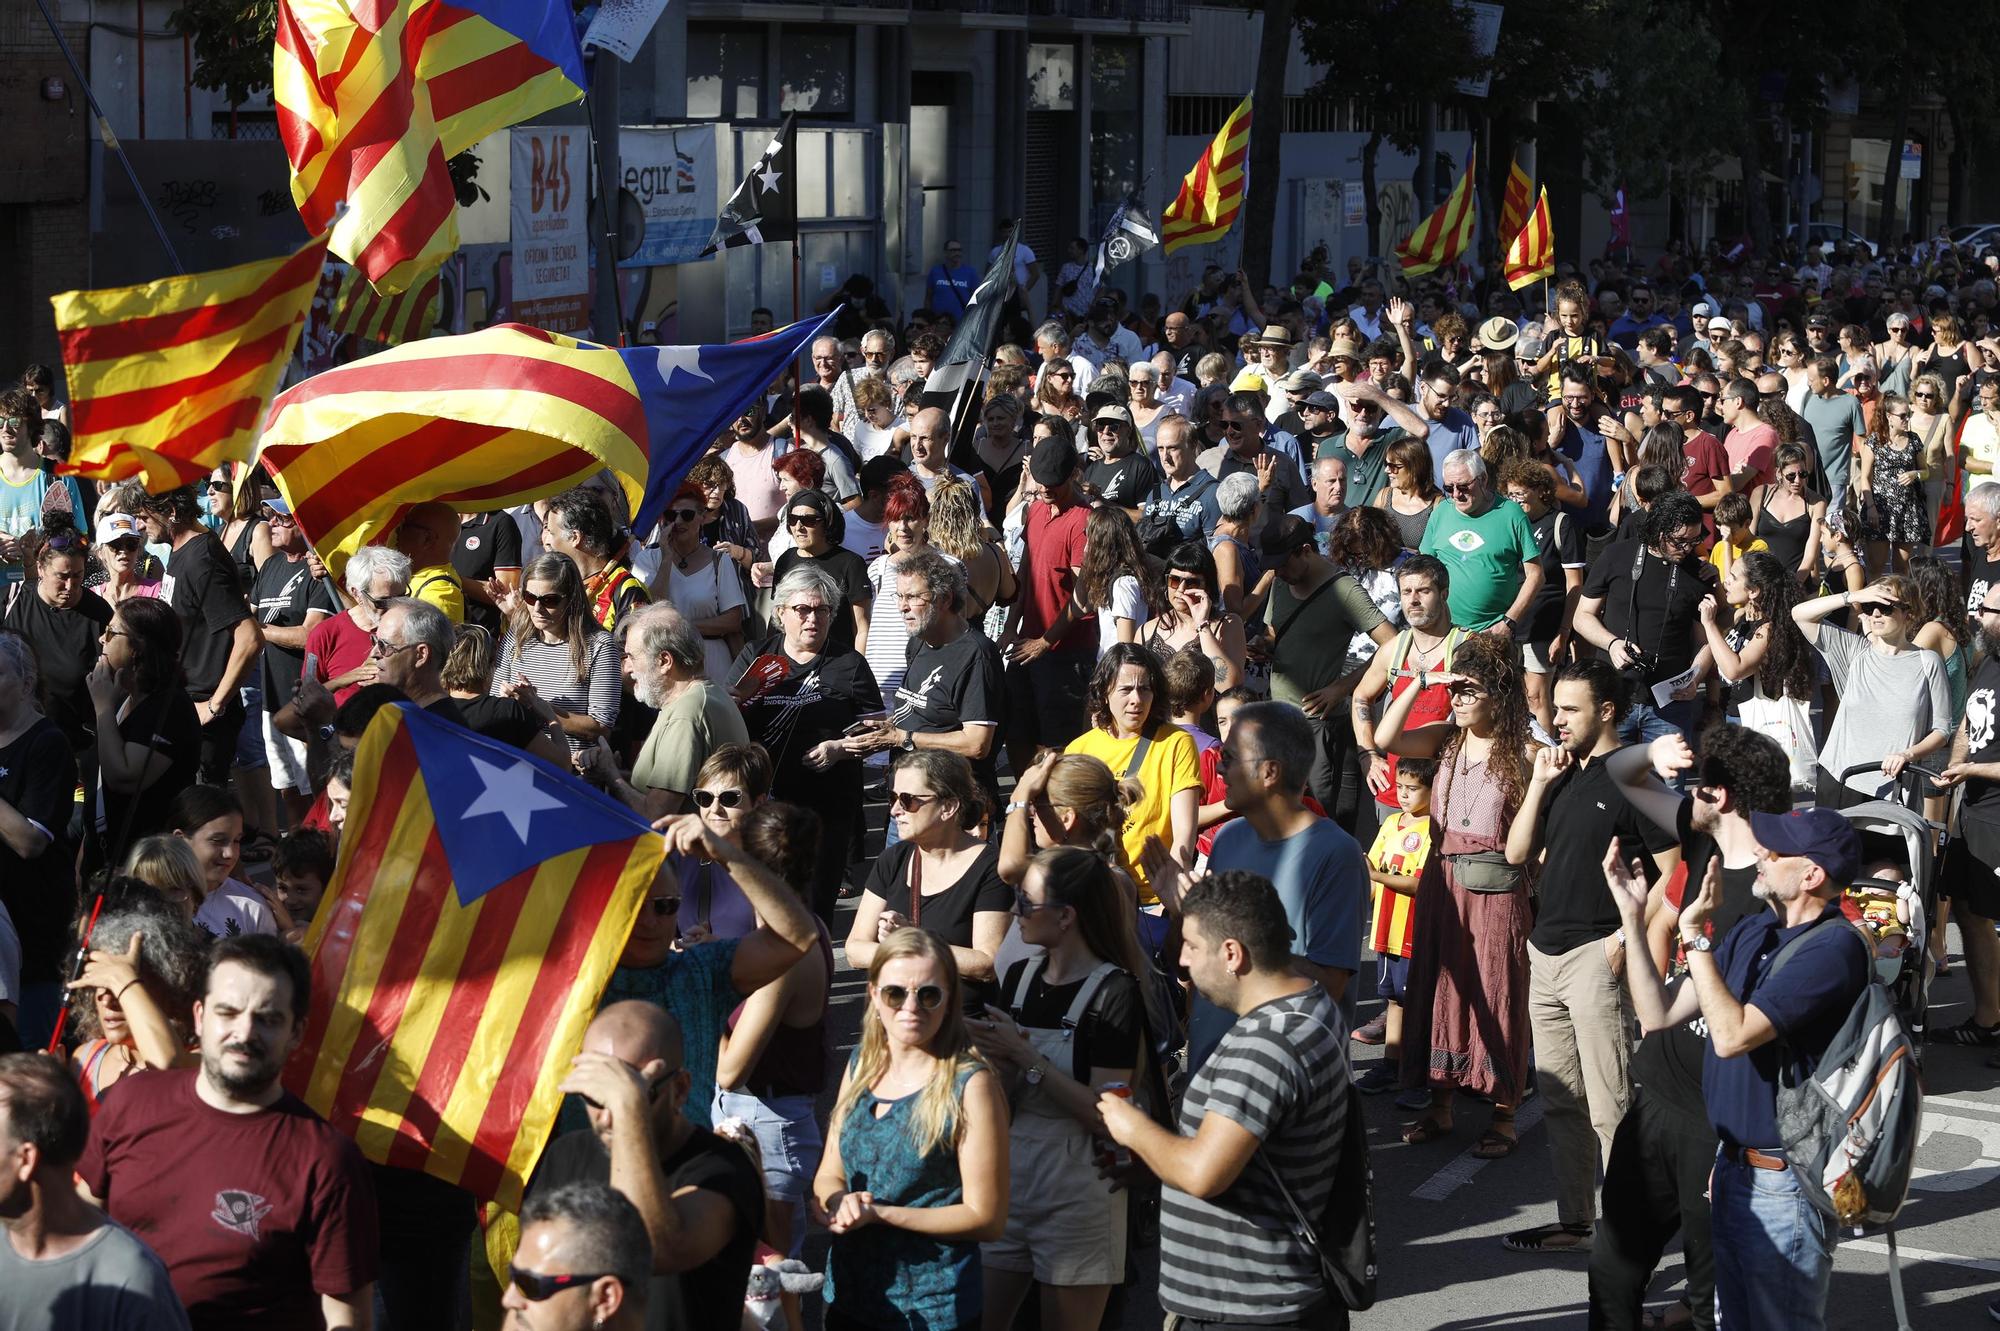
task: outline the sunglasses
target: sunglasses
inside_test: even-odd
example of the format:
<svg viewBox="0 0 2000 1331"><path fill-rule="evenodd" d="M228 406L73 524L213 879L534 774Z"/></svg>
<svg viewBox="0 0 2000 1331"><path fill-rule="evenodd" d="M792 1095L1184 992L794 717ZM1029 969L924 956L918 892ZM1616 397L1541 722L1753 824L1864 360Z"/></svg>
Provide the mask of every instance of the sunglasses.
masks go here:
<svg viewBox="0 0 2000 1331"><path fill-rule="evenodd" d="M789 611L800 619L807 619L824 616L831 617L832 609L822 604L795 604L788 607Z"/></svg>
<svg viewBox="0 0 2000 1331"><path fill-rule="evenodd" d="M1024 919L1043 909L1051 908L1056 903L1048 902L1037 903L1030 900L1021 889L1016 888L1014 895L1013 915Z"/></svg>
<svg viewBox="0 0 2000 1331"><path fill-rule="evenodd" d="M1857 608L1862 615L1887 615L1893 613L1909 613L1910 608L1906 603L1899 601L1865 603Z"/></svg>
<svg viewBox="0 0 2000 1331"><path fill-rule="evenodd" d="M913 991L906 985L885 984L876 987L876 994L881 1001L892 1009L901 1010L906 1007ZM914 995L918 1009L923 1012L931 1012L937 1010L944 1000L945 992L939 985L927 984L914 989Z"/></svg>
<svg viewBox="0 0 2000 1331"><path fill-rule="evenodd" d="M531 609L546 606L552 609L560 608L565 598L559 593L546 593L538 594L523 590L519 594L521 601Z"/></svg>
<svg viewBox="0 0 2000 1331"><path fill-rule="evenodd" d="M1440 488L1446 493L1454 496L1469 495L1475 491L1476 487L1475 483L1469 482L1460 482L1456 483L1446 482Z"/></svg>
<svg viewBox="0 0 2000 1331"><path fill-rule="evenodd" d="M890 802L892 807L898 811L915 812L936 799L936 795L921 795L908 792L894 792Z"/></svg>
<svg viewBox="0 0 2000 1331"><path fill-rule="evenodd" d="M656 916L665 917L676 915L680 908L682 899L677 896L650 898L647 903Z"/></svg>
<svg viewBox="0 0 2000 1331"><path fill-rule="evenodd" d="M260 519L273 526L296 526L296 520L293 516L279 513L270 509L264 509L259 512Z"/></svg>
<svg viewBox="0 0 2000 1331"><path fill-rule="evenodd" d="M824 518L817 513L808 511L802 511L787 514L787 526L792 527L816 528L824 525Z"/></svg>
<svg viewBox="0 0 2000 1331"><path fill-rule="evenodd" d="M87 541L79 532L64 530L50 536L44 541L43 550L54 553L64 553L87 548Z"/></svg>
<svg viewBox="0 0 2000 1331"><path fill-rule="evenodd" d="M508 1269L509 1282L529 1301L538 1303L568 1289L584 1287L598 1279L616 1275L610 1272L590 1274L545 1274L527 1271L510 1263Z"/></svg>
<svg viewBox="0 0 2000 1331"><path fill-rule="evenodd" d="M1228 421L1219 422L1226 433L1239 434L1245 432L1246 426L1240 422Z"/></svg>
<svg viewBox="0 0 2000 1331"><path fill-rule="evenodd" d="M1166 584L1170 587L1191 587L1203 585L1203 580L1199 575L1169 574L1166 579Z"/></svg>
<svg viewBox="0 0 2000 1331"><path fill-rule="evenodd" d="M1478 684L1462 680L1451 683L1448 687L1448 695L1455 697L1465 697L1474 698L1485 696L1486 690Z"/></svg>
<svg viewBox="0 0 2000 1331"><path fill-rule="evenodd" d="M1805 478L1805 474L1801 471L1792 471L1781 474L1780 479L1789 482L1800 482Z"/></svg>
<svg viewBox="0 0 2000 1331"><path fill-rule="evenodd" d="M108 543L108 549L129 555L135 555L143 549L144 543L137 538L121 538Z"/></svg>
<svg viewBox="0 0 2000 1331"><path fill-rule="evenodd" d="M26 428L27 422L24 418L8 417L0 417L0 428L14 432L20 432Z"/></svg>
<svg viewBox="0 0 2000 1331"><path fill-rule="evenodd" d="M719 791L698 789L691 795L697 807L705 810L718 803L724 808L733 809L742 806L746 800L746 793L739 789L726 789Z"/></svg>
<svg viewBox="0 0 2000 1331"><path fill-rule="evenodd" d="M700 515L699 510L691 509L682 509L678 508L670 511L670 518L673 523L691 522L696 520Z"/></svg>

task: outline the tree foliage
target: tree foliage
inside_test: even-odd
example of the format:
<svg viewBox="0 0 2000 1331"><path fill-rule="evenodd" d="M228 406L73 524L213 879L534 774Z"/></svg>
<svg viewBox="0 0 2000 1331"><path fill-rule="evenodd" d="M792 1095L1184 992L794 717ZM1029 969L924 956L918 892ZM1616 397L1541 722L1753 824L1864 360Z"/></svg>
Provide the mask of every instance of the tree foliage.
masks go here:
<svg viewBox="0 0 2000 1331"><path fill-rule="evenodd" d="M182 0L182 7L170 15L170 27L190 37L196 61L192 76L197 87L222 92L233 105L243 103L272 86L278 0Z"/></svg>

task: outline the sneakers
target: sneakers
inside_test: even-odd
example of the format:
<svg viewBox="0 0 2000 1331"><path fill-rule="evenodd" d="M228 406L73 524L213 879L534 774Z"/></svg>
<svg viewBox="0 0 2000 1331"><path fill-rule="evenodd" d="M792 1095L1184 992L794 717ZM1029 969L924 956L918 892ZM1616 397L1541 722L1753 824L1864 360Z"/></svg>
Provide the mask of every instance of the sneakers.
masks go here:
<svg viewBox="0 0 2000 1331"><path fill-rule="evenodd" d="M1395 1089L1400 1083L1399 1073L1385 1060L1378 1060L1371 1064L1354 1082L1356 1089L1365 1094L1377 1094Z"/></svg>
<svg viewBox="0 0 2000 1331"><path fill-rule="evenodd" d="M1427 1088L1419 1087L1407 1091L1397 1097L1394 1103L1397 1108L1412 1111L1421 1111L1429 1109L1432 1104L1432 1094Z"/></svg>
<svg viewBox="0 0 2000 1331"><path fill-rule="evenodd" d="M1351 1032L1351 1038L1356 1042L1372 1046L1380 1045L1384 1042L1386 1026L1386 1013L1376 1016Z"/></svg>

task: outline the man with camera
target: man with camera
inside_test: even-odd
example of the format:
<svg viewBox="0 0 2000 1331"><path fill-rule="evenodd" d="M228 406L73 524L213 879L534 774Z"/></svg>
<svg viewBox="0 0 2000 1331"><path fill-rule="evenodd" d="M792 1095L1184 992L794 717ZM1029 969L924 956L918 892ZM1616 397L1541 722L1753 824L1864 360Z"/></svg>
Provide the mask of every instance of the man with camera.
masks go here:
<svg viewBox="0 0 2000 1331"><path fill-rule="evenodd" d="M1698 627L1698 606L1713 590L1714 567L1695 555L1705 530L1700 502L1682 490L1657 499L1641 524L1641 537L1612 543L1597 557L1589 572L1574 619L1575 636L1602 651L1611 664L1625 674L1633 692L1631 708L1618 729L1622 742L1645 742L1676 731L1693 744L1697 721L1695 689L1710 667L1710 655Z"/></svg>

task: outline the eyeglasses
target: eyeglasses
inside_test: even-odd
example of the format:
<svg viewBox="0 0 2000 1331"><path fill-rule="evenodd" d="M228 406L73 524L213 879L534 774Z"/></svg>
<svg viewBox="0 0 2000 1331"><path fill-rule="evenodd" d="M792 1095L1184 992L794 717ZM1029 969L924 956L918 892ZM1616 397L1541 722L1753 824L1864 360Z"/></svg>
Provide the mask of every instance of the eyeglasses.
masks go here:
<svg viewBox="0 0 2000 1331"><path fill-rule="evenodd" d="M699 518L701 511L694 509L682 509L678 508L670 511L670 522L677 524L685 522L692 522Z"/></svg>
<svg viewBox="0 0 2000 1331"><path fill-rule="evenodd" d="M1056 904L1052 902L1032 902L1021 889L1015 888L1013 914L1024 919L1043 909L1051 908Z"/></svg>
<svg viewBox="0 0 2000 1331"><path fill-rule="evenodd" d="M508 1269L509 1281L528 1301L540 1303L568 1289L584 1287L598 1279L617 1275L612 1272L588 1274L544 1274L524 1270L510 1263Z"/></svg>
<svg viewBox="0 0 2000 1331"><path fill-rule="evenodd" d="M1689 533L1677 533L1664 536L1661 540L1663 548L1685 551L1694 547L1700 541L1702 533L1697 531Z"/></svg>
<svg viewBox="0 0 2000 1331"><path fill-rule="evenodd" d="M697 807L705 810L718 803L725 809L734 809L745 803L746 793L739 789L726 789L719 791L698 789L692 793L693 800Z"/></svg>
<svg viewBox="0 0 2000 1331"><path fill-rule="evenodd" d="M531 609L546 606L552 609L559 609L565 598L561 594L553 592L538 594L524 590L518 593L521 601ZM381 609L379 603L375 607Z"/></svg>
<svg viewBox="0 0 2000 1331"><path fill-rule="evenodd" d="M936 799L936 794L924 795L907 792L894 792L890 802L892 807L898 811L915 812Z"/></svg>
<svg viewBox="0 0 2000 1331"><path fill-rule="evenodd" d="M109 639L119 637L136 637L132 633L107 625L101 632L100 639Z"/></svg>
<svg viewBox="0 0 2000 1331"><path fill-rule="evenodd" d="M906 1006L913 992L909 987L895 984L884 984L876 987L877 997L886 1005L895 1010L901 1010ZM943 988L934 984L927 984L914 989L914 996L919 1010L925 1012L935 1011L943 1002L945 995Z"/></svg>
<svg viewBox="0 0 2000 1331"><path fill-rule="evenodd" d="M1976 608L1975 613L1984 614L1993 614L2000 615L2000 606L1984 604L1982 604Z"/></svg>
<svg viewBox="0 0 2000 1331"><path fill-rule="evenodd" d="M787 514L787 527L817 528L825 524L823 517L817 513L808 511L802 511Z"/></svg>
<svg viewBox="0 0 2000 1331"><path fill-rule="evenodd" d="M370 649L368 654L370 658L386 658L417 644L387 644L377 637L371 636L370 641Z"/></svg>
<svg viewBox="0 0 2000 1331"><path fill-rule="evenodd" d="M807 619L825 616L830 617L833 609L823 604L795 604L786 608L793 614L802 619Z"/></svg>

